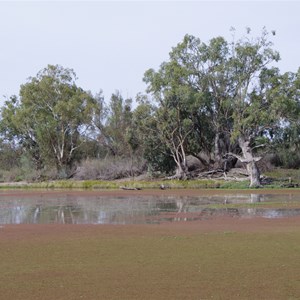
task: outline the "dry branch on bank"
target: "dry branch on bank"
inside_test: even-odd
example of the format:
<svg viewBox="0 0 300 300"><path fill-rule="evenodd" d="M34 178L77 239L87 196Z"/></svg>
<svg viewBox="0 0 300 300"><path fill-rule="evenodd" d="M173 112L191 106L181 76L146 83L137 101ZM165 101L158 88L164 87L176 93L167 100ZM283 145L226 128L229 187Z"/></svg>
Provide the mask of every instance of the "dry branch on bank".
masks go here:
<svg viewBox="0 0 300 300"><path fill-rule="evenodd" d="M243 180L248 178L248 171L242 168L234 168L227 172L226 172L222 169L216 169L198 173L197 178L206 179L210 179L214 178L230 180L230 179L235 180L239 180L239 179Z"/></svg>
<svg viewBox="0 0 300 300"><path fill-rule="evenodd" d="M141 188L131 187L120 186L120 189L125 190L141 190Z"/></svg>

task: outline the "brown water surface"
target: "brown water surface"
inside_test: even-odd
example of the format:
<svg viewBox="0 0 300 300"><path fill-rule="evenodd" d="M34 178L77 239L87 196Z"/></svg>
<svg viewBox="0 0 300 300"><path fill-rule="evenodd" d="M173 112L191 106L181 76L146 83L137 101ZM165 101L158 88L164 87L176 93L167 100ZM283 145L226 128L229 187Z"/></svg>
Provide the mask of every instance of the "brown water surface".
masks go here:
<svg viewBox="0 0 300 300"><path fill-rule="evenodd" d="M259 217L268 218L276 218L296 216L300 216L300 191L275 191L252 192L238 191L234 192L226 191L174 190L172 191L96 191L92 192L76 191L0 191L0 224L121 224L149 224L167 222L204 220L218 217L247 218Z"/></svg>
<svg viewBox="0 0 300 300"><path fill-rule="evenodd" d="M169 190L116 191L0 191L0 294L0 299L30 300L122 299L126 300L205 299L244 300L261 299L299 299L300 291L300 235L299 196L299 190L271 191L253 190L249 191Z"/></svg>

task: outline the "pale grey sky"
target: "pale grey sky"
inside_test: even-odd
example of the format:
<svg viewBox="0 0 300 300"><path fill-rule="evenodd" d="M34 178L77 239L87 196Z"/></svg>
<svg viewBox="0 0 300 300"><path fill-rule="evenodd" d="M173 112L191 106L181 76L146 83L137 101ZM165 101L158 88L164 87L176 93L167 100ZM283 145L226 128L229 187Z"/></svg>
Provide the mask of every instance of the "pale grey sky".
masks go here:
<svg viewBox="0 0 300 300"><path fill-rule="evenodd" d="M124 97L134 97L139 92L145 92L145 86L142 80L144 72L151 67L157 69L162 62L168 59L171 48L181 41L186 33L195 35L205 42L212 38L220 35L230 39L230 27L236 27L238 37L245 33L245 27L251 27L254 34L258 35L265 25L268 31L275 30L274 46L280 53L282 59L279 66L282 71L296 71L300 65L300 1L157 1L123 1L15 1L0 1L0 29L0 106L3 102L4 96L18 95L20 85L26 83L28 77L36 75L38 71L50 64L58 64L75 70L78 78L77 84L84 89L95 93L102 89L107 100L116 89L120 90Z"/></svg>

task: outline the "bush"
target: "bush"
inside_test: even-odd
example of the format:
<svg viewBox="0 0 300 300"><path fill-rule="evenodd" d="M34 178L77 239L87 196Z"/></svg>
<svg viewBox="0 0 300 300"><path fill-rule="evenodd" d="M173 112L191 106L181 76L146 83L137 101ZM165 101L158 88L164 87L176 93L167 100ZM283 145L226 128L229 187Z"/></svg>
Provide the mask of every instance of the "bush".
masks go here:
<svg viewBox="0 0 300 300"><path fill-rule="evenodd" d="M129 158L120 158L110 157L102 160L98 159L88 159L82 162L78 168L74 176L74 179L85 180L110 180L137 176L141 174L146 171L146 164L144 160L140 159L136 159L132 160Z"/></svg>
<svg viewBox="0 0 300 300"><path fill-rule="evenodd" d="M292 151L284 150L286 151L282 150L274 154L271 161L272 164L277 167L281 167L289 169L295 169L299 168L300 164L300 153Z"/></svg>

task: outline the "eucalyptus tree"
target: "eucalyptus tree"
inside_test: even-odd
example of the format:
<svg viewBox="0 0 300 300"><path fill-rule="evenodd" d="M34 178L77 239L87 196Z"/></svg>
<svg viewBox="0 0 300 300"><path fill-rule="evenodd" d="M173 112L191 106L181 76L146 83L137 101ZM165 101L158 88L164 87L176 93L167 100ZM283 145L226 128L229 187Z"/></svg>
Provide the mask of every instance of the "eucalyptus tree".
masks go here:
<svg viewBox="0 0 300 300"><path fill-rule="evenodd" d="M58 171L65 173L71 168L74 161L76 152L83 143L82 137L86 129L90 126L93 114L97 103L90 93L85 91L76 85L76 74L72 69L64 68L58 65L49 65L39 72L36 77L29 78L29 82L20 86L20 97L12 97L10 101L6 101L2 109L2 130L6 136L16 140L28 151L37 163L38 167L45 165L56 165Z"/></svg>
<svg viewBox="0 0 300 300"><path fill-rule="evenodd" d="M278 84L276 89L274 86L274 80L270 93L280 95L285 98L281 103L280 108L284 113L281 113L281 125L275 130L270 131L272 138L272 148L276 158L275 163L278 165L290 168L298 168L300 164L300 68L296 73L290 72L283 74L280 78L280 85Z"/></svg>
<svg viewBox="0 0 300 300"><path fill-rule="evenodd" d="M132 119L132 131L135 137L135 144L138 144L138 148L137 150L139 157L143 157L147 161L148 171L150 173L159 171L160 172L169 174L169 173L173 172L176 166L169 149L165 144L162 138L161 132L158 127L157 116L156 118L157 107L150 99L147 95L138 94L136 99L137 105L133 112Z"/></svg>
<svg viewBox="0 0 300 300"><path fill-rule="evenodd" d="M8 171L13 169L14 168L20 168L21 166L22 161L23 149L19 147L16 143L12 142L10 142L0 139L0 160L1 170L3 170Z"/></svg>
<svg viewBox="0 0 300 300"><path fill-rule="evenodd" d="M164 144L168 150L176 165L176 173L175 177L183 179L188 176L187 156L190 155L198 156L198 154L204 145L202 136L206 136L204 129L204 124L208 117L205 113L205 109L204 104L206 100L205 96L196 92L195 88L181 81L187 76L187 70L183 68L175 61L171 60L170 62L163 63L156 73L152 68L145 73L144 80L148 85L148 92L152 92L158 103L158 107L153 117L157 131L157 140Z"/></svg>
<svg viewBox="0 0 300 300"><path fill-rule="evenodd" d="M131 126L132 112L132 98L124 99L120 92L116 90L116 92L112 94L109 103L105 107L105 116L102 121L100 126L98 126L99 132L98 140L107 150L108 155L117 156L130 157L130 144L128 140L128 132Z"/></svg>
<svg viewBox="0 0 300 300"><path fill-rule="evenodd" d="M156 73L152 68L146 72L144 80L148 83L148 92L152 93L159 103L161 107L165 107L168 110L176 108L176 105L170 101L170 94L176 95L180 102L190 123L190 128L187 135L181 135L186 141L185 144L189 143L193 144L193 155L202 158L197 154L202 150L211 156L212 151L215 163L215 167L219 167L223 165L222 157L232 149L230 141L230 133L232 126L232 116L233 106L231 100L233 85L232 71L228 66L230 62L230 48L228 43L223 37L212 38L207 45L192 35L186 35L181 43L174 47L170 53L169 61L163 63ZM202 159L202 163L208 165L208 161L206 162ZM173 131L177 138L181 136Z"/></svg>
<svg viewBox="0 0 300 300"><path fill-rule="evenodd" d="M289 100L284 93L279 92L282 88L282 78L278 69L271 66L280 59L279 52L272 50L272 43L269 39L267 30L263 30L261 36L257 38L253 38L245 37L233 44L231 57L232 57L230 66L233 71L233 77L235 85L232 101L235 109L232 115L233 125L231 136L232 140L236 139L241 150L241 155L235 154L231 154L246 164L250 179L250 187L260 186L260 173L256 163L262 158L255 155L255 150L265 146L267 133L280 125L281 118L284 114L284 103Z"/></svg>
<svg viewBox="0 0 300 300"><path fill-rule="evenodd" d="M212 38L208 43L204 43L200 39L190 35L186 35L181 43L172 49L170 56L171 61L175 62L183 70L182 75L180 80L182 84L189 86L203 99L205 99L201 106L193 106L194 111L201 110L205 112L210 121L207 127L210 136L213 135L214 143L208 150L210 151L214 150L213 158L215 162L215 166L219 168L222 163L222 156L227 152L231 150L230 145L230 131L232 127L232 120L231 115L234 108L231 101L235 86L235 82L233 81L232 70L229 66L231 64L230 45L223 37Z"/></svg>
<svg viewBox="0 0 300 300"><path fill-rule="evenodd" d="M256 164L261 158L255 156L256 150L262 147L266 142L261 143L262 137L266 137L267 131L278 126L285 110L284 106L286 101L291 101L283 94L274 92L274 87L277 91L283 88L284 81L278 70L272 65L280 59L279 53L272 49L272 43L269 37L269 33L264 29L259 37L253 38L250 29L247 29L247 35L237 41L233 38L229 43L222 37L213 38L207 44L190 35L186 35L181 43L171 50L169 61L162 64L159 71L150 70L146 71L145 80L149 86L148 91L153 93L161 107L166 107L169 111L176 110L176 102L169 99L180 99L180 107L190 114L187 118L194 124L188 128L195 128L195 126L202 128L202 133L198 138L199 143L204 140L211 141L211 136L214 136L214 156L216 161L225 156L234 156L246 164L251 179L250 186L260 186L260 175ZM184 136L185 140L190 140L191 131L186 127ZM185 114L177 114L182 126L185 122ZM190 91L184 98L179 91ZM168 132L178 136L180 135L170 128ZM197 119L190 119L192 115L199 115ZM207 127L205 134L203 134L204 123Z"/></svg>

